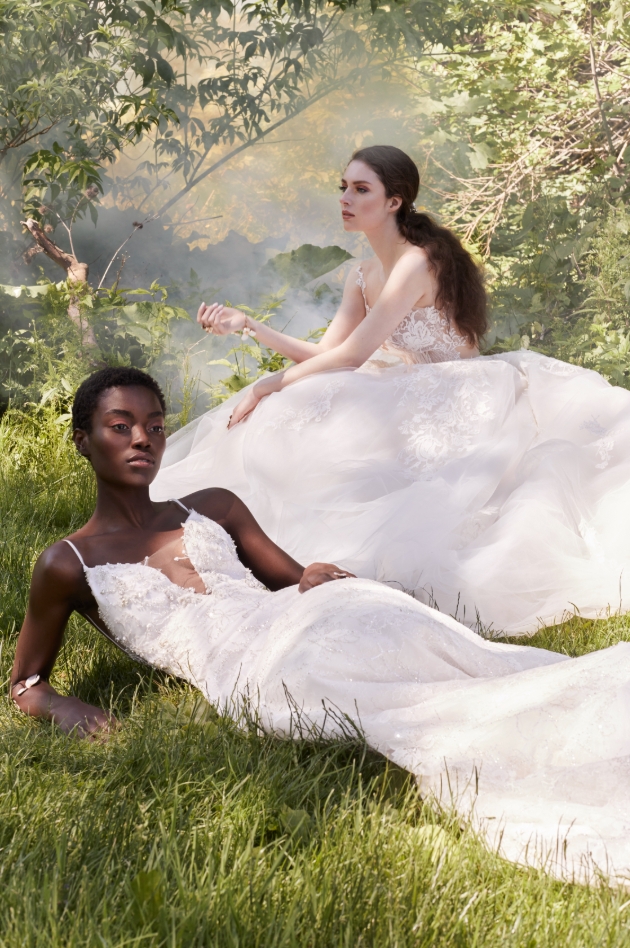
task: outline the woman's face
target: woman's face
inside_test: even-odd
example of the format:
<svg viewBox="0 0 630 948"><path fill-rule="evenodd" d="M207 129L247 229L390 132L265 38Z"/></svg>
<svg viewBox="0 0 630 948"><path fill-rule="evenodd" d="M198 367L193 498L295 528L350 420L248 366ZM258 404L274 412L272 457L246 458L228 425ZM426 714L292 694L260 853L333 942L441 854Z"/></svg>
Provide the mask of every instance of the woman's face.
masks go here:
<svg viewBox="0 0 630 948"><path fill-rule="evenodd" d="M373 169L360 160L352 160L348 166L342 179L340 200L344 230L368 232L381 228L396 212L401 205L401 199L397 197L387 198L384 186Z"/></svg>
<svg viewBox="0 0 630 948"><path fill-rule="evenodd" d="M158 399L152 391L142 386L124 386L106 389L100 396L92 418L92 430L88 433L79 428L74 431L73 437L79 451L89 459L98 478L115 486L149 486L154 479L159 469L165 446L164 415Z"/></svg>

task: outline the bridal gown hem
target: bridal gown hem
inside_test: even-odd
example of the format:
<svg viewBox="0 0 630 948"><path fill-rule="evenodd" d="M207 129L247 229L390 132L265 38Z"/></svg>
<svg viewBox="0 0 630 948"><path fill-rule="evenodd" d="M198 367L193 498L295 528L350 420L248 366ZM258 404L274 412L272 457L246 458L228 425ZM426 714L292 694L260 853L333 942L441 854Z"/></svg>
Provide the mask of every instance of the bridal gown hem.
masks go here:
<svg viewBox="0 0 630 948"><path fill-rule="evenodd" d="M331 736L338 735L337 716L356 721L369 745L415 775L421 792L459 810L503 856L518 862L543 866L560 876L591 879L595 866L623 883L630 871L630 644L623 644L576 659L536 648L488 641L451 618L388 586L360 578L327 583L300 595L296 586L271 593L239 562L233 541L221 526L192 510L183 523L184 553L203 582L206 594L176 585L148 563L83 566L105 626L118 644L153 665L188 680L219 708L234 708L235 695L254 695L259 720L267 730L286 737L296 736L296 716Z"/></svg>

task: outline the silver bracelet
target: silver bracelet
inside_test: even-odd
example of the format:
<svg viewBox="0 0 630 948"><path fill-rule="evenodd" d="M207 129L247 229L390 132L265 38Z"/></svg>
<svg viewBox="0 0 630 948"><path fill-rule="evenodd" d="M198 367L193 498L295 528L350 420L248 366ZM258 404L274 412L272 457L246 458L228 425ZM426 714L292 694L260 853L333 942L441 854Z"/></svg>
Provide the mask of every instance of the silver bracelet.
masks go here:
<svg viewBox="0 0 630 948"><path fill-rule="evenodd" d="M40 674L35 674L26 679L23 687L20 688L17 692L16 697L20 696L33 687L38 684L42 680Z"/></svg>

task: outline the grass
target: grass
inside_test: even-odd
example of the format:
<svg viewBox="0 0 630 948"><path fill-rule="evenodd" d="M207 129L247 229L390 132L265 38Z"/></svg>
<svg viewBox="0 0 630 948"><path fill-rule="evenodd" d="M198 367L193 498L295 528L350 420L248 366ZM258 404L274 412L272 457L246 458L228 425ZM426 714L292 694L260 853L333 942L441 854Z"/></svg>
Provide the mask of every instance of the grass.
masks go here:
<svg viewBox="0 0 630 948"><path fill-rule="evenodd" d="M630 946L630 902L627 891L560 883L537 871L520 869L489 852L467 827L420 799L404 774L357 742L282 742L219 716L180 682L138 667L81 621L73 620L53 679L57 687L110 707L124 720L123 729L107 743L91 744L70 740L48 725L22 717L5 699L0 704L0 948L170 946L336 946L583 946ZM84 464L74 455L52 413L6 415L0 423L0 635L2 680L7 681L33 563L42 547L79 526L91 509L93 485ZM601 622L572 621L540 632L532 643L577 654L630 638L629 619L615 617Z"/></svg>

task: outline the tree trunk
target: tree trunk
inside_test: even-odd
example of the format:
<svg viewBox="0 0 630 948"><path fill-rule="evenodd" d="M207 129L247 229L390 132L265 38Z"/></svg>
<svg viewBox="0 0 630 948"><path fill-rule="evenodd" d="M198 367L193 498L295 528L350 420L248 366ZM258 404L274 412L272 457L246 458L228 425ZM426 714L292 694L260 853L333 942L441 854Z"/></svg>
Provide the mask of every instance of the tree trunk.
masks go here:
<svg viewBox="0 0 630 948"><path fill-rule="evenodd" d="M52 260L66 271L68 284L87 284L89 269L88 264L80 262L74 255L64 251L49 238L35 220L29 218L24 224L30 232L39 248ZM88 323L81 318L78 297L72 297L68 309L68 316L80 331L83 346L96 347L97 343L92 330Z"/></svg>

